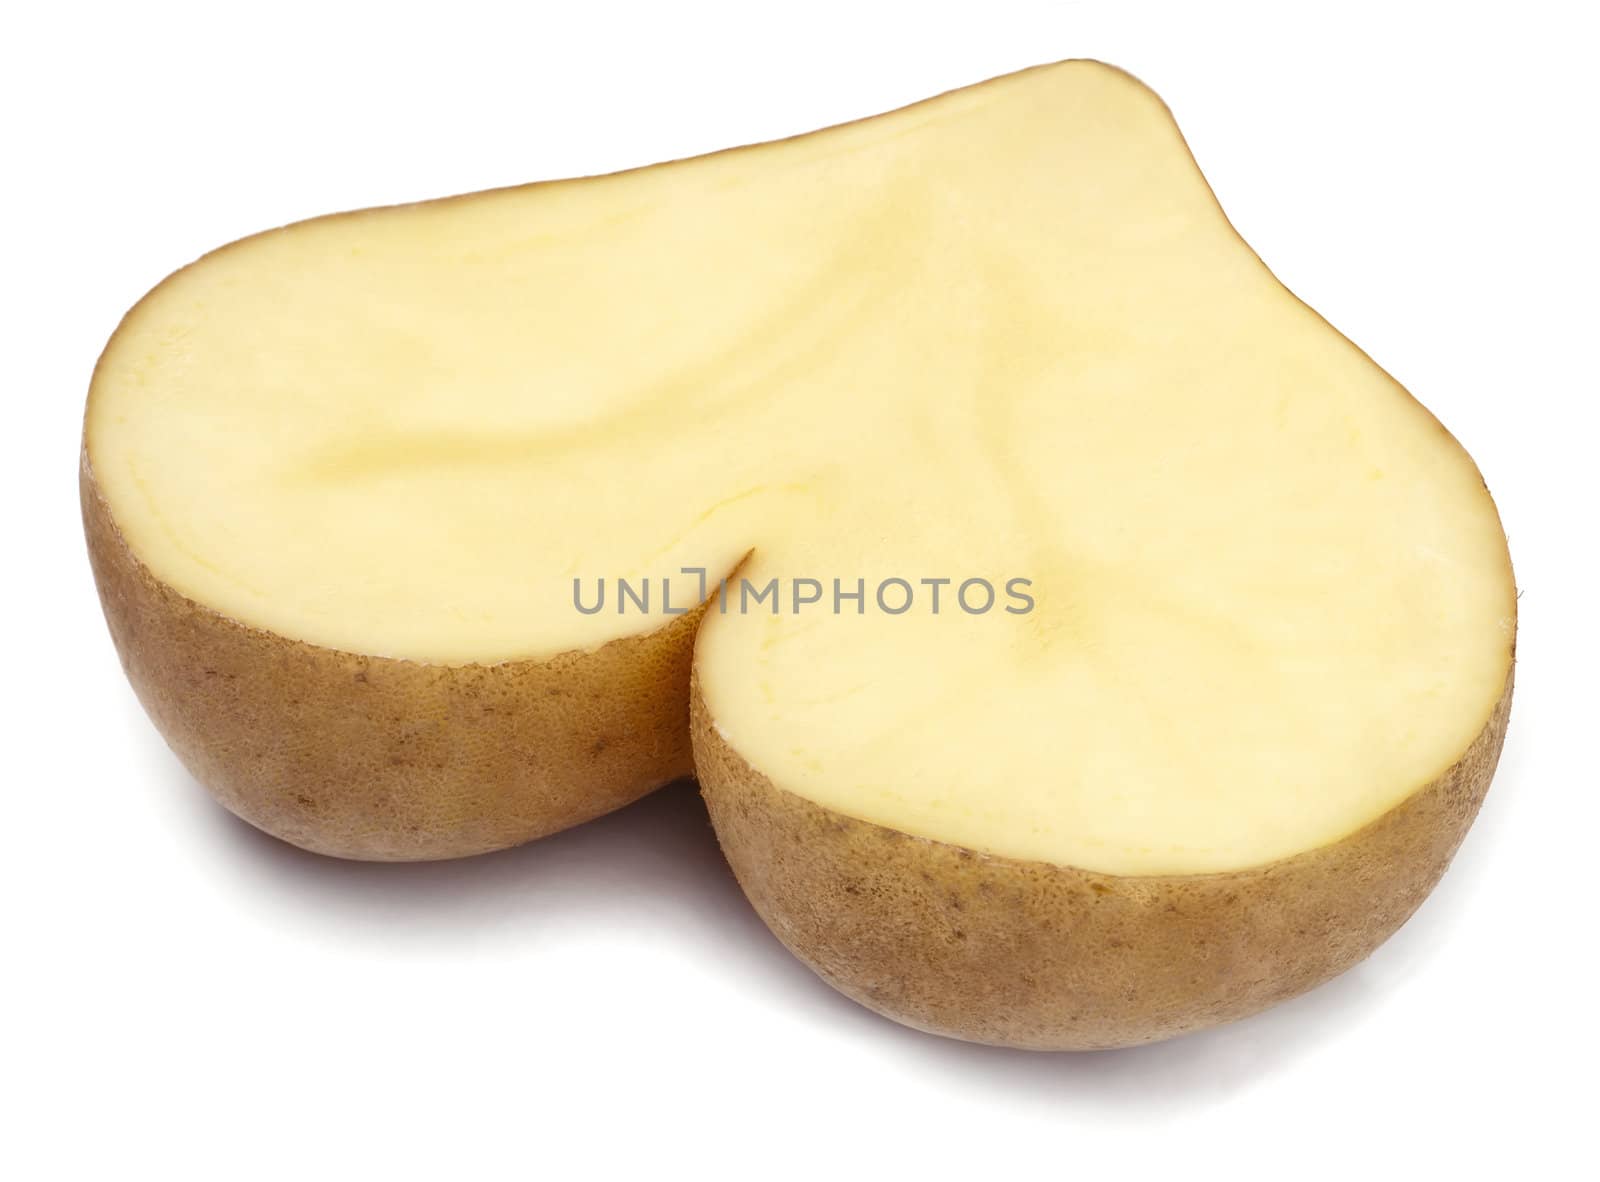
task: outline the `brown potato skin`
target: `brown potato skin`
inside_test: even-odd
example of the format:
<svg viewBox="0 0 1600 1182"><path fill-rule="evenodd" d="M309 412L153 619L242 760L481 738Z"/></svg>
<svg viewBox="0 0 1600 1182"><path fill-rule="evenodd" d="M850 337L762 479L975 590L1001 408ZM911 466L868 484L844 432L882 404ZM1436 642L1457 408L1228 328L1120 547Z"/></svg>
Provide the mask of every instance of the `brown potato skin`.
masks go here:
<svg viewBox="0 0 1600 1182"><path fill-rule="evenodd" d="M693 740L700 785L723 850L757 912L783 943L829 984L878 1013L921 1030L975 1042L1039 1050L1090 1050L1148 1043L1232 1021L1304 992L1363 960L1409 918L1445 871L1487 792L1505 733L1512 693L1510 672L1502 696L1482 731L1452 768L1384 815L1336 843L1252 869L1216 874L1126 877L988 855L845 816L775 786L720 737L696 682L690 693Z"/></svg>
<svg viewBox="0 0 1600 1182"><path fill-rule="evenodd" d="M190 772L232 812L276 837L319 853L369 861L431 860L483 853L544 836L617 809L692 770L688 731L688 688L694 635L703 607L648 634L545 660L449 667L353 654L310 645L235 622L158 581L129 549L96 482L86 448L80 462L80 493L89 554L107 623L129 680L151 719Z"/></svg>

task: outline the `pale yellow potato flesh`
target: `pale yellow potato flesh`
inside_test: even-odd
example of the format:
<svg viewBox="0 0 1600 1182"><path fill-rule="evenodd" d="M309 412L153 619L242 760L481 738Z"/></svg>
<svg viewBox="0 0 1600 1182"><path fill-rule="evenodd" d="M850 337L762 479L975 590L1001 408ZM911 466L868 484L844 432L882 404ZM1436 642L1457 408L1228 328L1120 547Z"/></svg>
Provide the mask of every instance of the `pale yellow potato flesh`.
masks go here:
<svg viewBox="0 0 1600 1182"><path fill-rule="evenodd" d="M1253 867L1334 842L1384 814L1451 767L1484 728L1507 683L1515 597L1504 535L1475 464L1420 404L1281 286L1230 228L1160 100L1129 76L1091 62L1028 71L840 129L646 170L321 219L241 241L174 276L131 313L96 372L85 437L96 480L129 547L158 580L226 617L325 649L446 665L536 660L661 628L660 579L682 607L699 585L683 568L824 584L824 602L778 614L707 611L694 657L701 692L721 738L778 787L850 817L989 854L1121 875L1185 874ZM572 580L651 579L652 614L575 611ZM953 584L980 576L1001 592L986 614L960 611ZM915 584L912 610L890 617L872 599L880 579ZM865 611L833 613L832 580L867 582ZM1004 585L1027 578L1033 611L1008 614ZM923 578L949 578L937 615Z"/></svg>

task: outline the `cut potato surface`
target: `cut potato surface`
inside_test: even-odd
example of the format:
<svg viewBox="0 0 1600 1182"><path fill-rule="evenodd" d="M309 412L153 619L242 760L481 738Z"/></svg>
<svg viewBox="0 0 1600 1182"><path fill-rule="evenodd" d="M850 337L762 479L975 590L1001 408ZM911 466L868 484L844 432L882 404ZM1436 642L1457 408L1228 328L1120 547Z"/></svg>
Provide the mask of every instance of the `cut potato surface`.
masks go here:
<svg viewBox="0 0 1600 1182"><path fill-rule="evenodd" d="M1471 458L1419 403L1277 282L1229 226L1160 100L1125 73L1072 61L1016 74L842 128L645 170L322 218L240 241L175 274L130 313L96 370L85 430L85 508L107 613L135 686L180 754L231 808L301 845L356 857L434 857L498 847L584 819L690 770L688 674L692 644L700 774L734 866L773 927L814 963L788 912L804 903L751 888L782 859L752 816L829 817L982 857L1122 878L1246 873L1350 840L1456 774L1452 809L1470 819L1498 752L1514 643L1515 590L1498 515ZM945 1017L906 1020L952 1033L1029 1045L1113 1045L1155 1028L1135 1017L1082 1036L1021 1017L977 1030ZM1427 841L1406 896L1420 900L1461 836L1416 820ZM1410 911L1387 898L1358 918L1368 950ZM915 857L903 874L945 881Z"/></svg>

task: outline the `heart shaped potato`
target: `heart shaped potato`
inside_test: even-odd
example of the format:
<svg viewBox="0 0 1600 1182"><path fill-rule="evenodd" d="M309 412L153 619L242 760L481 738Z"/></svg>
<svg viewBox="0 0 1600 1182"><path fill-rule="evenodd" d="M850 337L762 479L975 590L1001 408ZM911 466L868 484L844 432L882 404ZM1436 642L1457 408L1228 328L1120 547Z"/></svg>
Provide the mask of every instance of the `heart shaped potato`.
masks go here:
<svg viewBox="0 0 1600 1182"><path fill-rule="evenodd" d="M1160 100L1130 76L1096 63L1071 62L1015 74L846 127L649 169L315 219L228 245L167 279L129 314L101 358L89 399L82 470L89 546L113 636L138 695L183 761L231 810L289 842L348 858L440 858L495 849L573 825L694 771L737 877L773 931L827 980L897 1020L958 1037L1029 1047L1100 1047L1147 1041L1237 1017L1313 985L1363 957L1411 913L1443 871L1487 789L1509 710L1516 596L1503 532L1475 464L1422 405L1277 282L1227 223Z"/></svg>

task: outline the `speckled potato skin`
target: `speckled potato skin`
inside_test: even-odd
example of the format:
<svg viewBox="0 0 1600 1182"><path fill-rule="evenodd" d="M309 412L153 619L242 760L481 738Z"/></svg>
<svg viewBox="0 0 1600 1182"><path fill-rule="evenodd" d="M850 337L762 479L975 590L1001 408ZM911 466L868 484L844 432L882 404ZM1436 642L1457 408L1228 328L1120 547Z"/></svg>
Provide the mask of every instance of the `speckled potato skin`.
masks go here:
<svg viewBox="0 0 1600 1182"><path fill-rule="evenodd" d="M1148 1043L1238 1019L1310 989L1362 960L1408 919L1443 874L1487 792L1504 736L1513 691L1511 675L1487 726L1453 767L1389 812L1337 843L1250 870L1187 876L1121 877L979 853L844 816L775 786L720 737L696 683L691 692L692 737L701 787L723 850L757 912L783 943L834 988L887 1017L918 1029L976 1042L1031 1049L1088 1050Z"/></svg>
<svg viewBox="0 0 1600 1182"><path fill-rule="evenodd" d="M301 643L228 619L159 582L128 548L97 485L86 450L80 464L80 492L89 553L106 619L126 673L151 719L190 772L232 812L270 834L318 853L368 860L428 860L475 854L519 844L610 812L691 771L687 692L698 611L648 634L542 662L441 666L352 654Z"/></svg>

